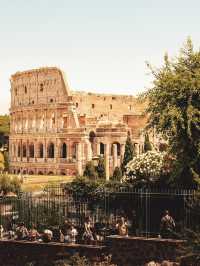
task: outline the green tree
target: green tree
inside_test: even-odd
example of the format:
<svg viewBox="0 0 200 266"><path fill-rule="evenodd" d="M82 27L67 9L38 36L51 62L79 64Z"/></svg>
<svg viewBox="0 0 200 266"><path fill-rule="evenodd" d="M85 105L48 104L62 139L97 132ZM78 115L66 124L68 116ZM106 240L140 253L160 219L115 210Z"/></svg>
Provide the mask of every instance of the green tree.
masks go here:
<svg viewBox="0 0 200 266"><path fill-rule="evenodd" d="M100 158L98 162L98 164L96 170L98 174L98 177L101 178L106 178L105 165L104 159L102 158Z"/></svg>
<svg viewBox="0 0 200 266"><path fill-rule="evenodd" d="M125 168L128 162L132 160L135 154L134 148L133 144L131 140L130 133L128 133L126 142L125 147L125 149L123 161L121 166L122 172L123 173L125 172Z"/></svg>
<svg viewBox="0 0 200 266"><path fill-rule="evenodd" d="M87 162L83 175L91 179L95 179L99 176L98 175L96 171L92 161L88 161L90 162Z"/></svg>
<svg viewBox="0 0 200 266"><path fill-rule="evenodd" d="M194 187L197 182L199 182L200 168L200 51L194 51L192 43L189 38L177 58L170 60L165 54L163 66L157 69L148 64L149 67L154 77L153 87L146 92L145 96L148 100L149 104L147 111L149 115L149 119L148 126L155 129L157 133L162 134L163 138L167 139L169 145L170 153L176 158L173 169L174 169L172 177L174 184L180 187L189 188Z"/></svg>
<svg viewBox="0 0 200 266"><path fill-rule="evenodd" d="M122 177L122 172L120 167L115 167L114 171L113 172L113 176L112 174L111 180L116 181L120 181Z"/></svg>
<svg viewBox="0 0 200 266"><path fill-rule="evenodd" d="M150 142L148 133L145 134L144 147L144 152L151 151L152 150L152 146Z"/></svg>

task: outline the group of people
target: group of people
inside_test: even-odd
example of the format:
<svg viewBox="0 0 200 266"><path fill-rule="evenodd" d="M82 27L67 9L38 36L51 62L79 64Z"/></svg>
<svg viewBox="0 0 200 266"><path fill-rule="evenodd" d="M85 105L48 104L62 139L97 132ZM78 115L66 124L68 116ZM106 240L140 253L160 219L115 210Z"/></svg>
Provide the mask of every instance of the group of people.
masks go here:
<svg viewBox="0 0 200 266"><path fill-rule="evenodd" d="M82 240L86 244L91 244L95 241L102 241L105 237L106 234L117 234L121 236L128 236L130 226L127 220L122 216L117 220L113 228L109 230L108 226L102 223L96 223L94 226L90 217L86 217L82 228L78 230L73 223L72 224L69 220L65 220L62 226L59 227L56 232L48 228L43 231L39 233L34 223L29 230L27 228L23 222L19 223L12 223L9 227L5 233L3 226L0 224L0 238L6 235L10 239L22 240L37 241L41 241L45 242L56 241L73 244L77 242L77 237L79 237L79 241ZM166 238L173 238L175 230L175 222L171 215L170 217L169 211L166 210L161 220L160 227L160 233L159 237Z"/></svg>
<svg viewBox="0 0 200 266"><path fill-rule="evenodd" d="M176 235L175 231L175 227L176 227L174 219L170 215L168 210L167 209L164 213L164 214L161 219L160 226L160 233L158 236L158 237L167 238L174 238ZM128 236L128 230L129 226L128 223L124 217L121 217L117 223L116 226L117 232L118 230L118 235L123 236Z"/></svg>

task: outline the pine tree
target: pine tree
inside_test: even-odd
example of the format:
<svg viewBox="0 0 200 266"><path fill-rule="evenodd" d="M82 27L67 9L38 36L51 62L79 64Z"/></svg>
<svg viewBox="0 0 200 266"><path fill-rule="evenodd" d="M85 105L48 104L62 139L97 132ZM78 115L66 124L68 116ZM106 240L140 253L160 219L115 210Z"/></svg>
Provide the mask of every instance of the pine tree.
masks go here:
<svg viewBox="0 0 200 266"><path fill-rule="evenodd" d="M126 142L124 156L123 161L121 167L122 173L126 172L125 171L125 166L126 166L128 162L132 160L135 154L134 148L133 144L131 140L130 134L129 132L127 138Z"/></svg>
<svg viewBox="0 0 200 266"><path fill-rule="evenodd" d="M144 152L151 151L152 150L152 146L150 142L148 133L145 134L144 147Z"/></svg>
<svg viewBox="0 0 200 266"><path fill-rule="evenodd" d="M105 168L105 163L103 158L100 158L97 166L96 170L98 174L98 177L101 178L105 178L106 177Z"/></svg>

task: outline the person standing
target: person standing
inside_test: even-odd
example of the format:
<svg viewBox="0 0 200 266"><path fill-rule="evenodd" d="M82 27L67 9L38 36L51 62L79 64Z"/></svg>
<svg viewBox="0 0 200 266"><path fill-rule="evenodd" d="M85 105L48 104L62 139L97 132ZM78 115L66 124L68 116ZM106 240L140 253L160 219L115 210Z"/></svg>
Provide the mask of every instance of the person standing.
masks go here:
<svg viewBox="0 0 200 266"><path fill-rule="evenodd" d="M168 210L166 210L163 217L161 219L160 229L160 233L162 238L172 238L174 235L175 226L175 222L173 218L170 215Z"/></svg>

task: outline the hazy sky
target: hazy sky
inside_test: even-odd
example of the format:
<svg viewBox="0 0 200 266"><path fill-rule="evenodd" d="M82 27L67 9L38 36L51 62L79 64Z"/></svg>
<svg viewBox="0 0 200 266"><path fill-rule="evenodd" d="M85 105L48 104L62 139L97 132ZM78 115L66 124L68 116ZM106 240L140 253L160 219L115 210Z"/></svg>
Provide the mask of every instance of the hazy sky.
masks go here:
<svg viewBox="0 0 200 266"><path fill-rule="evenodd" d="M8 113L10 96L10 86L9 81L10 75L17 71L46 66L57 66L66 72L71 89L108 93L136 94L150 85L150 78L145 63L146 59L154 65L160 66L165 51L174 56L187 38L190 35L196 47L200 47L200 0L195 0L102 0L0 0L0 113Z"/></svg>

